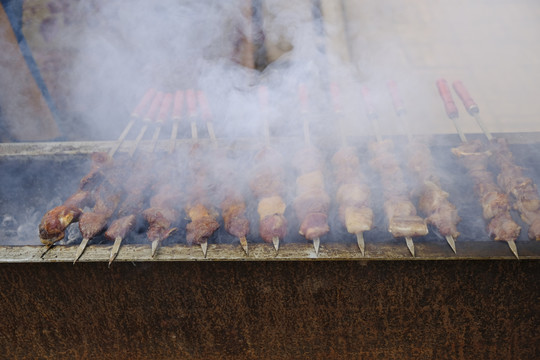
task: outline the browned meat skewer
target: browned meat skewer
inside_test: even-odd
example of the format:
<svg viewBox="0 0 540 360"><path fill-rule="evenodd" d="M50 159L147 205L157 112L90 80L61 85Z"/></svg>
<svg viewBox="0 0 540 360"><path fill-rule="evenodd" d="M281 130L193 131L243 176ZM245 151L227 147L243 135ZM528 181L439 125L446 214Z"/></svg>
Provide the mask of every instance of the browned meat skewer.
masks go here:
<svg viewBox="0 0 540 360"><path fill-rule="evenodd" d="M92 205L92 192L96 189L103 179L103 171L112 166L112 158L105 153L95 153L91 155L92 167L88 174L83 177L80 182L78 191L71 196L61 205L48 211L42 219L39 225L39 235L42 243L48 246L44 253L58 241L64 238L64 234L67 227L72 223L78 221L82 213L82 209L86 206Z"/></svg>
<svg viewBox="0 0 540 360"><path fill-rule="evenodd" d="M150 200L150 207L143 211L143 216L148 224L147 236L152 244L152 256L155 256L157 249L161 243L177 230L175 226L179 220L184 196L181 191L181 183L171 158L158 166L160 174L164 174L160 179L153 187L154 194Z"/></svg>
<svg viewBox="0 0 540 360"><path fill-rule="evenodd" d="M370 190L366 183L360 167L360 162L354 148L349 146L344 146L333 155L332 162L335 182L338 188L336 199L339 205L339 217L349 233L356 234L358 242L362 255L365 255L365 247L363 239L363 232L371 230L373 225L373 212L370 207Z"/></svg>
<svg viewBox="0 0 540 360"><path fill-rule="evenodd" d="M523 174L523 169L519 166L515 164L512 154L505 139L498 138L492 140L490 148L493 154L493 158L500 171L497 177L497 182L502 189L513 198L513 206L520 214L523 221L529 225L528 236L531 239L540 240L540 198L537 187L533 180Z"/></svg>
<svg viewBox="0 0 540 360"><path fill-rule="evenodd" d="M195 144L192 148L190 154L190 165L191 177L189 195L187 203L185 207L185 211L190 221L186 228L187 232L186 237L188 244L200 244L205 257L206 255L208 238L219 228L219 224L217 220L218 214L213 207L208 191L209 187L207 173L206 161L199 144Z"/></svg>
<svg viewBox="0 0 540 360"><path fill-rule="evenodd" d="M455 240L460 234L457 229L457 225L461 219L458 215L456 207L448 200L449 194L443 190L440 185L440 181L435 171L430 149L425 143L418 141L413 141L408 146L408 160L409 167L416 176L417 182L419 186L418 192L420 196L418 206L421 212L427 216L426 221L436 227L440 234L446 238L453 251L456 252L455 244Z"/></svg>
<svg viewBox="0 0 540 360"><path fill-rule="evenodd" d="M277 151L269 147L266 147L256 154L254 161L257 164L253 171L250 183L251 189L258 201L259 227L259 233L262 239L268 243L273 243L277 252L279 246L279 241L287 235L287 221L284 215L286 208L286 204L283 197L285 191L284 180L283 160L281 156Z"/></svg>
<svg viewBox="0 0 540 360"><path fill-rule="evenodd" d="M510 207L508 196L495 184L493 174L487 170L488 160L491 154L489 151L484 151L482 143L478 140L470 141L452 149L453 154L459 158L462 164L468 171L475 184L475 191L482 207L484 220L486 220L489 234L494 240L509 241L515 241L519 235L521 229L519 225L513 221L509 213Z"/></svg>
<svg viewBox="0 0 540 360"><path fill-rule="evenodd" d="M386 216L388 220L388 229L394 237L405 237L408 242L409 249L414 257L414 249L410 240L414 237L427 235L428 231L425 220L418 216L414 205L409 199L407 186L399 164L393 153L394 146L392 141L388 139L369 144L369 148L372 158L369 164L379 173L382 185L384 198L384 208Z"/></svg>
<svg viewBox="0 0 540 360"><path fill-rule="evenodd" d="M153 158L151 155L146 158L141 159L136 163L131 170L131 174L123 186L124 192L127 194L118 208L116 214L116 218L108 227L105 233L105 237L109 240L114 242L109 261L109 266L115 259L118 254L122 240L126 237L129 232L135 228L137 221L143 210L147 196L147 190L154 180L152 168L151 163Z"/></svg>
<svg viewBox="0 0 540 360"><path fill-rule="evenodd" d="M304 236L307 240L314 240L318 239L330 231L327 218L330 202L330 198L325 190L324 174L324 164L322 154L314 147L310 146L304 148L295 155L294 164L298 174L296 182L296 197L293 204L295 212L300 223L299 233Z"/></svg>
<svg viewBox="0 0 540 360"><path fill-rule="evenodd" d="M116 161L116 166L106 171L104 180L94 194L94 206L92 211L83 213L79 220L79 228L83 238L75 256L74 263L81 257L89 241L104 231L105 231L123 196L122 181L125 174L125 164L119 164L122 162Z"/></svg>

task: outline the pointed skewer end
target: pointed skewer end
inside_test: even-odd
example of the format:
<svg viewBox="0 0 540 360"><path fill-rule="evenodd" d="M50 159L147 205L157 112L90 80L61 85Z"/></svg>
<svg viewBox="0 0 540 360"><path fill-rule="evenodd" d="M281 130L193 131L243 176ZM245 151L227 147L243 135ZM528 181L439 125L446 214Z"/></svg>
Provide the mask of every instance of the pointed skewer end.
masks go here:
<svg viewBox="0 0 540 360"><path fill-rule="evenodd" d="M110 267L112 263L116 258L119 252L122 240L122 237L116 237L114 242L113 247L111 251L108 267L110 268Z"/></svg>
<svg viewBox="0 0 540 360"><path fill-rule="evenodd" d="M241 245L247 257L248 255L249 257L248 246L247 240L245 236L243 236L239 238L240 242Z"/></svg>
<svg viewBox="0 0 540 360"><path fill-rule="evenodd" d="M156 254L159 247L159 244L160 242L156 240L157 241L152 241L151 250L151 256L154 257L155 257Z"/></svg>
<svg viewBox="0 0 540 360"><path fill-rule="evenodd" d="M202 251L205 258L206 258L207 254L207 249L208 245L207 241L205 241L200 244L201 248Z"/></svg>
<svg viewBox="0 0 540 360"><path fill-rule="evenodd" d="M415 257L415 251L413 239L410 237L406 237L406 240L407 246L409 250L413 257Z"/></svg>
<svg viewBox="0 0 540 360"><path fill-rule="evenodd" d="M313 244L315 251L315 252L318 257L319 253L320 243L320 238L316 238L314 239L313 240Z"/></svg>
<svg viewBox="0 0 540 360"><path fill-rule="evenodd" d="M513 253L518 260L519 258L519 257L516 244L515 245L515 241L508 241L508 245Z"/></svg>
<svg viewBox="0 0 540 360"><path fill-rule="evenodd" d="M457 254L456 248L455 241L454 237L452 235L448 235L447 234L446 239L449 245L452 249L455 254Z"/></svg>
<svg viewBox="0 0 540 360"><path fill-rule="evenodd" d="M357 243L359 248L362 255L363 256L365 256L365 243L364 239L363 234L362 232L356 234L357 239Z"/></svg>
<svg viewBox="0 0 540 360"><path fill-rule="evenodd" d="M276 251L276 253L279 249L280 241L279 236L278 238L277 236L272 238L273 244Z"/></svg>
<svg viewBox="0 0 540 360"><path fill-rule="evenodd" d="M77 250L73 264L74 264L77 262L84 252L86 248L89 241L89 239L87 238L83 238Z"/></svg>

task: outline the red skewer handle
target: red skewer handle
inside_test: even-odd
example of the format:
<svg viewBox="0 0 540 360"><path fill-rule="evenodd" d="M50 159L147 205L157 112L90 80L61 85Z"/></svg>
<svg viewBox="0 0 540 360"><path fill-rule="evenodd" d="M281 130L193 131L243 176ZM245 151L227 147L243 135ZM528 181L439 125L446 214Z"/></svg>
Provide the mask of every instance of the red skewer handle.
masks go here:
<svg viewBox="0 0 540 360"><path fill-rule="evenodd" d="M168 118L171 112L173 103L173 94L171 93L166 93L164 96L156 122L159 124L164 124Z"/></svg>
<svg viewBox="0 0 540 360"><path fill-rule="evenodd" d="M454 92L455 91L456 92L469 114L474 115L479 113L479 108L468 92L466 88L462 82L461 81L457 81L453 83Z"/></svg>
<svg viewBox="0 0 540 360"><path fill-rule="evenodd" d="M146 114L143 120L146 121L154 122L157 120L157 116L161 106L161 104L165 96L164 92L159 91L154 98L149 109Z"/></svg>
<svg viewBox="0 0 540 360"><path fill-rule="evenodd" d="M395 81L390 81L389 83L388 81L388 86L392 100L395 111L398 116L404 115L406 112L405 108L404 103L401 97Z"/></svg>
<svg viewBox="0 0 540 360"><path fill-rule="evenodd" d="M179 90L175 93L174 99L174 103L172 116L173 120L180 120L182 115L183 106L184 100L184 95L183 91Z"/></svg>
<svg viewBox="0 0 540 360"><path fill-rule="evenodd" d="M141 100L135 108L132 113L132 116L137 117L137 118L142 116L142 115L147 109L155 95L157 91L153 88L149 89L148 89Z"/></svg>
<svg viewBox="0 0 540 360"><path fill-rule="evenodd" d="M205 121L210 121L212 117L212 116L209 104L206 95L203 91L199 90L197 93L197 97L201 112L202 118Z"/></svg>
<svg viewBox="0 0 540 360"><path fill-rule="evenodd" d="M436 81L436 85L438 89L440 96L443 101L446 113L450 119L454 119L458 117L459 113L456 105L452 97L450 89L448 83L445 79L440 79Z"/></svg>
<svg viewBox="0 0 540 360"><path fill-rule="evenodd" d="M196 115L197 109L197 101L195 91L192 89L190 89L186 91L186 100L188 112L189 116L192 117Z"/></svg>

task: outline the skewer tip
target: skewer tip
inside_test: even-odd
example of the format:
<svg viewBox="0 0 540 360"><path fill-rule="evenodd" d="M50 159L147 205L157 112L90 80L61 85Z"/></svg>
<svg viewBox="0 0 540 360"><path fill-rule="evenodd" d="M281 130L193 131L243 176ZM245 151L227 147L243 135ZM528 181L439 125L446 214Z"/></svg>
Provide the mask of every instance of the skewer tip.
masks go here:
<svg viewBox="0 0 540 360"><path fill-rule="evenodd" d="M159 247L159 241L152 241L151 248L151 256L154 257L155 257L156 254Z"/></svg>
<svg viewBox="0 0 540 360"><path fill-rule="evenodd" d="M455 254L457 254L456 248L455 241L454 237L452 235L448 235L444 238L446 238L447 242L452 249Z"/></svg>
<svg viewBox="0 0 540 360"><path fill-rule="evenodd" d="M313 244L315 251L315 252L318 257L319 253L320 243L320 238L316 238L314 239L313 240Z"/></svg>
<svg viewBox="0 0 540 360"><path fill-rule="evenodd" d="M46 245L46 249L44 250L40 256L40 258L43 258L46 253L53 247L56 245L53 243Z"/></svg>
<svg viewBox="0 0 540 360"><path fill-rule="evenodd" d="M89 241L89 239L87 238L83 238L77 250L73 263L74 264L77 262L84 252L86 248Z"/></svg>
<svg viewBox="0 0 540 360"><path fill-rule="evenodd" d="M279 249L280 241L279 236L278 238L277 236L272 238L273 244L276 251L276 253Z"/></svg>
<svg viewBox="0 0 540 360"><path fill-rule="evenodd" d="M512 252L515 256L518 260L519 258L517 247L515 243L515 241L508 241L508 245Z"/></svg>
<svg viewBox="0 0 540 360"><path fill-rule="evenodd" d="M415 251L413 239L410 237L406 237L406 243L409 250L413 257L415 257Z"/></svg>
<svg viewBox="0 0 540 360"><path fill-rule="evenodd" d="M205 259L207 255L207 251L208 243L209 242L205 241L200 244L202 252L203 252Z"/></svg>
<svg viewBox="0 0 540 360"><path fill-rule="evenodd" d="M363 257L364 255L365 257L365 243L364 239L363 234L362 232L356 234L357 239L357 243Z"/></svg>
<svg viewBox="0 0 540 360"><path fill-rule="evenodd" d="M243 236L239 238L240 242L241 245L247 257L248 255L249 257L248 246L247 240L245 236Z"/></svg>
<svg viewBox="0 0 540 360"><path fill-rule="evenodd" d="M117 237L114 242L113 247L111 251L110 257L108 265L109 269L114 260L116 259L117 255L118 255L122 240L122 237Z"/></svg>

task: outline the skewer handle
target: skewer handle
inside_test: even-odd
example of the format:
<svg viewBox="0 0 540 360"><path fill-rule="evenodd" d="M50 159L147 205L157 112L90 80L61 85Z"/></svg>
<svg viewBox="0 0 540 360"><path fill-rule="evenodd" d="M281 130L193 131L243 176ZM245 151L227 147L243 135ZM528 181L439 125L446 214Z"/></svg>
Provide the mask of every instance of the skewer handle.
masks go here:
<svg viewBox="0 0 540 360"><path fill-rule="evenodd" d="M152 88L148 90L147 90L143 97L132 113L132 116L138 118L142 116L142 115L147 109L157 92L156 89Z"/></svg>
<svg viewBox="0 0 540 360"><path fill-rule="evenodd" d="M212 115L206 94L202 91L200 90L198 91L197 92L197 100L200 108L202 119L205 121L209 121L212 119Z"/></svg>
<svg viewBox="0 0 540 360"><path fill-rule="evenodd" d="M172 117L173 120L179 120L181 119L184 101L184 92L180 90L177 90L174 96L174 103Z"/></svg>
<svg viewBox="0 0 540 360"><path fill-rule="evenodd" d="M440 79L436 81L436 85L438 89L440 97L443 101L445 108L447 114L450 119L454 119L458 118L459 114L457 107L453 99L448 83L445 79Z"/></svg>
<svg viewBox="0 0 540 360"><path fill-rule="evenodd" d="M188 89L185 94L187 106L188 114L191 118L195 117L197 112L197 101L195 93L196 92L192 89Z"/></svg>
<svg viewBox="0 0 540 360"><path fill-rule="evenodd" d="M474 116L474 115L479 113L479 108L475 101L472 98L464 85L461 81L457 81L453 83L453 88L456 93L461 100L468 113Z"/></svg>
<svg viewBox="0 0 540 360"><path fill-rule="evenodd" d="M397 115L400 116L405 115L406 111L404 104L404 103L401 97L395 81L388 81L388 86L392 100L393 105Z"/></svg>
<svg viewBox="0 0 540 360"><path fill-rule="evenodd" d="M168 118L171 112L173 103L173 94L171 93L166 93L163 98L158 115L156 121L159 124L164 124Z"/></svg>
<svg viewBox="0 0 540 360"><path fill-rule="evenodd" d="M158 91L151 104L149 109L143 119L143 120L148 122L152 122L156 121L159 110L160 110L161 104L165 96L164 92Z"/></svg>

